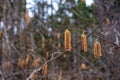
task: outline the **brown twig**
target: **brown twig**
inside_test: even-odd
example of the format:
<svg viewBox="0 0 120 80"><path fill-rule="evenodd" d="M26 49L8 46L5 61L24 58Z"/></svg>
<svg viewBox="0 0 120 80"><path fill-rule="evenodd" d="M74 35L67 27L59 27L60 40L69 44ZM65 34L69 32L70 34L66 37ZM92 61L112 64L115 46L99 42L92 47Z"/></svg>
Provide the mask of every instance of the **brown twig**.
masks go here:
<svg viewBox="0 0 120 80"><path fill-rule="evenodd" d="M117 47L120 48L120 46L119 46L113 42L110 41L95 34L93 33L95 32L97 28L95 28L92 32L87 35L87 38L92 35L93 35L99 38L100 39L101 39L111 44L112 44ZM56 54L60 53L58 56L53 58L53 57L49 60L45 62L48 63L49 63L57 59L62 56L65 52L56 52L52 54ZM39 68L34 70L29 76L26 80L30 80L35 73L39 71L41 71L42 67L46 64L44 62L44 64L39 67ZM82 56L83 59L90 63L90 64L95 70L97 69L93 66L95 65L93 65L83 57ZM78 44L73 47L74 48L78 46L81 42L81 40ZM71 27L70 29L72 29ZM83 31L82 29L81 31Z"/></svg>
<svg viewBox="0 0 120 80"><path fill-rule="evenodd" d="M118 48L120 48L120 46L116 44L113 42L101 37L101 36L94 34L92 34L102 40L111 44L117 47Z"/></svg>
<svg viewBox="0 0 120 80"><path fill-rule="evenodd" d="M113 45L117 47L118 48L120 48L120 46L111 41L101 37L101 36L98 35L94 33L98 28L95 28L92 32L87 35L87 38L93 35L94 36L98 37L100 39ZM67 28L69 29L76 30L83 31L85 30L73 28ZM74 48L81 43L81 40L78 44L73 47Z"/></svg>
<svg viewBox="0 0 120 80"><path fill-rule="evenodd" d="M60 53L57 57L52 58L44 63L44 64L39 67L39 68L34 70L29 76L26 80L30 80L34 74L39 71L41 71L42 67L47 63L47 64L55 60L62 56L65 52L59 52ZM56 52L52 54L55 54ZM58 53L58 52L57 52Z"/></svg>

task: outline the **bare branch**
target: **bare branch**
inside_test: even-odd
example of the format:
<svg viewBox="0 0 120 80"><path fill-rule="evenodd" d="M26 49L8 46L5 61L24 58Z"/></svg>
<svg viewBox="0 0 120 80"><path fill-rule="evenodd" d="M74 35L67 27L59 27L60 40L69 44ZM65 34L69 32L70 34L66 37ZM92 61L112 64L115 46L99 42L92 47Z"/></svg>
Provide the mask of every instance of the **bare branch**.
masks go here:
<svg viewBox="0 0 120 80"><path fill-rule="evenodd" d="M59 55L55 57L50 59L50 60L47 61L37 69L34 70L29 76L26 80L30 80L35 73L39 71L41 71L42 67L47 63L47 64L57 59L62 56L65 52L55 52L52 54L61 53Z"/></svg>

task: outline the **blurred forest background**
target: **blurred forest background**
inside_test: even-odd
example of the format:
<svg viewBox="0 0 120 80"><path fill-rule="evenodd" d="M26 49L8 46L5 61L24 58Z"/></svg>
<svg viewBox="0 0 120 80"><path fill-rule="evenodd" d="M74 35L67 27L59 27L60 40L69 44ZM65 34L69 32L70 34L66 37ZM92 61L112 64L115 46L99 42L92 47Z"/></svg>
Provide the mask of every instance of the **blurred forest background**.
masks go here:
<svg viewBox="0 0 120 80"><path fill-rule="evenodd" d="M94 3L88 6L84 0L49 0L49 4L47 0L33 0L32 3L25 0L0 0L0 80L120 80L120 23L120 0L94 0ZM71 31L72 39L72 50L69 52L65 52L64 47L64 32L67 28ZM102 52L102 57L95 59L93 50L94 40L97 38L99 42L100 40ZM81 49L81 35L84 30L87 37L88 47L88 51L84 53ZM34 5L28 8L27 9L26 5Z"/></svg>

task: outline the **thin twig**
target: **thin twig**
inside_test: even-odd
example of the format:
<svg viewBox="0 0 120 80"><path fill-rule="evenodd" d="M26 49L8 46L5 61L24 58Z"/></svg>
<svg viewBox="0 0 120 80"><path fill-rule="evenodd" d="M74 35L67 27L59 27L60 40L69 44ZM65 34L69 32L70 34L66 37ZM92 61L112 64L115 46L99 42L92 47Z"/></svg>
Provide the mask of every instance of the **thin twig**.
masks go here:
<svg viewBox="0 0 120 80"><path fill-rule="evenodd" d="M55 58L51 58L51 59L47 61L37 69L34 70L29 76L26 80L30 80L35 73L39 71L41 71L42 67L47 63L47 64L55 60L56 60L64 54L66 52L60 52L62 54L60 54L56 57ZM58 53L58 52L56 52L52 54Z"/></svg>
<svg viewBox="0 0 120 80"><path fill-rule="evenodd" d="M100 35L92 34L102 40L111 44L117 47L118 48L120 48L120 46L111 41L108 40L99 36Z"/></svg>
<svg viewBox="0 0 120 80"><path fill-rule="evenodd" d="M87 38L93 35L94 36L98 37L100 39L113 45L117 47L118 48L120 48L120 46L111 41L101 37L101 36L98 35L94 33L98 28L95 28L92 32L87 35ZM76 30L83 31L85 30L73 28L67 28L69 29ZM73 47L74 48L78 46L81 42L81 40L78 44Z"/></svg>

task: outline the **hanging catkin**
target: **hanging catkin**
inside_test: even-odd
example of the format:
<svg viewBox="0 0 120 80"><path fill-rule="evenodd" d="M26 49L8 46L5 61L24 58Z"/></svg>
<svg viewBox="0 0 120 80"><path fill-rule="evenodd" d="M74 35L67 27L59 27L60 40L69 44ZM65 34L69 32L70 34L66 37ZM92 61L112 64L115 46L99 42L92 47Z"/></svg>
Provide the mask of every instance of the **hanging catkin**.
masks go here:
<svg viewBox="0 0 120 80"><path fill-rule="evenodd" d="M26 17L26 23L28 27L30 23L30 18L28 14L28 10L26 8L25 19Z"/></svg>
<svg viewBox="0 0 120 80"><path fill-rule="evenodd" d="M71 51L71 32L67 29L66 28L64 35L64 41L65 51Z"/></svg>
<svg viewBox="0 0 120 80"><path fill-rule="evenodd" d="M82 46L82 50L85 52L87 52L87 43L86 34L85 36L84 31L81 36Z"/></svg>
<svg viewBox="0 0 120 80"><path fill-rule="evenodd" d="M100 42L96 40L94 43L94 57L97 58L102 56L101 50L101 46Z"/></svg>

